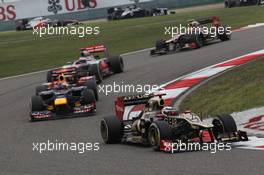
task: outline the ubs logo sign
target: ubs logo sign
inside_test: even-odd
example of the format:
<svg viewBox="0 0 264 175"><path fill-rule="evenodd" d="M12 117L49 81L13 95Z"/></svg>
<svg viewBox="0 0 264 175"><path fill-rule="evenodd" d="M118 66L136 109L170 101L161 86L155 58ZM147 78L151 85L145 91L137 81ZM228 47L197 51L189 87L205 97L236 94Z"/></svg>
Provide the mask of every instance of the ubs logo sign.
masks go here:
<svg viewBox="0 0 264 175"><path fill-rule="evenodd" d="M48 5L48 11L53 13L56 14L60 11L62 10L62 6L60 4L60 0L48 0L49 7Z"/></svg>
<svg viewBox="0 0 264 175"><path fill-rule="evenodd" d="M60 11L72 12L77 11L83 10L87 8L88 9L92 9L97 7L97 0L48 0L48 9L47 7L48 12L50 12L56 14Z"/></svg>

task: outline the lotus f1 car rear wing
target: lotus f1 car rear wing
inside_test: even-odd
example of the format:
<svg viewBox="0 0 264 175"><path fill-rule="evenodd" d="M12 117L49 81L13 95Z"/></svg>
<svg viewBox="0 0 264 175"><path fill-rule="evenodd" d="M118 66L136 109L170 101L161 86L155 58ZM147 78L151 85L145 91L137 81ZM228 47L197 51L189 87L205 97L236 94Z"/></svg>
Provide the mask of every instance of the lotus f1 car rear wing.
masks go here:
<svg viewBox="0 0 264 175"><path fill-rule="evenodd" d="M220 18L216 16L211 16L213 17L208 17L202 18L195 20L188 20L188 22L196 21L200 23L202 25L208 24L212 23L213 26L218 27L221 25L220 20Z"/></svg>
<svg viewBox="0 0 264 175"><path fill-rule="evenodd" d="M156 96L162 97L163 96L167 94L156 94L152 93L150 94L142 94L126 96L118 97L115 102L115 108L116 116L121 120L123 119L123 115L125 111L125 107L130 106L139 105L143 105L147 104L150 99Z"/></svg>

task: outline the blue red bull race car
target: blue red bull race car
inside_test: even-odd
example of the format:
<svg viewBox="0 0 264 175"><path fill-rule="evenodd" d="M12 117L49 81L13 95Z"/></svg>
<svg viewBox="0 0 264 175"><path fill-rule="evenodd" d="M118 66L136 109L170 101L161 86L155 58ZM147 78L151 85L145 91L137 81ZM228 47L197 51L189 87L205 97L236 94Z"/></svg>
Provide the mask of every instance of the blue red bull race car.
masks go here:
<svg viewBox="0 0 264 175"><path fill-rule="evenodd" d="M52 82L45 83L41 85L36 87L36 94L31 97L30 104L30 120L33 121L61 118L84 116L95 114L96 108L96 100L98 100L98 96L96 80L93 76L85 76L79 77L76 72L76 68L58 69L54 70L52 76Z"/></svg>

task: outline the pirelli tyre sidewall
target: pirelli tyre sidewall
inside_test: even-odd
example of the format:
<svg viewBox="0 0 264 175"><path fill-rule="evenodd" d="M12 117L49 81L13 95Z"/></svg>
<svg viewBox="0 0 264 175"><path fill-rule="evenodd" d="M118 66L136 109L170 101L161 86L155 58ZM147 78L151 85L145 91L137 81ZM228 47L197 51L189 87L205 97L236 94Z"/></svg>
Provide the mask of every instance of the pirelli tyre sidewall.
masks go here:
<svg viewBox="0 0 264 175"><path fill-rule="evenodd" d="M196 34L194 35L193 36L193 42L196 44L197 48L200 48L204 46L204 39L202 34Z"/></svg>
<svg viewBox="0 0 264 175"><path fill-rule="evenodd" d="M148 140L150 145L155 151L159 151L160 149L160 144L161 140L171 140L172 138L172 132L170 127L168 123L164 121L154 121L150 126L148 130Z"/></svg>
<svg viewBox="0 0 264 175"><path fill-rule="evenodd" d="M52 71L51 70L47 72L47 82L52 82Z"/></svg>
<svg viewBox="0 0 264 175"><path fill-rule="evenodd" d="M96 100L95 95L93 90L89 89L86 89L82 91L83 103L86 105L96 102Z"/></svg>
<svg viewBox="0 0 264 175"><path fill-rule="evenodd" d="M232 116L227 114L222 114L224 115L219 115L214 118L212 122L213 126L214 124L213 131L214 135L218 138L219 135L223 135L235 133L237 132L237 126L235 121Z"/></svg>
<svg viewBox="0 0 264 175"><path fill-rule="evenodd" d="M100 128L101 136L104 142L104 143L109 144L119 143L121 140L123 136L123 131L124 131L122 122L115 116L108 116L103 118L100 123Z"/></svg>
<svg viewBox="0 0 264 175"><path fill-rule="evenodd" d="M121 56L112 56L114 57L110 57L109 60L109 65L111 69L114 73L119 73L123 72L124 68L124 64L123 59Z"/></svg>
<svg viewBox="0 0 264 175"><path fill-rule="evenodd" d="M36 95L37 95L42 92L45 91L49 90L48 89L47 85L40 85L36 87L35 92L36 90Z"/></svg>
<svg viewBox="0 0 264 175"><path fill-rule="evenodd" d="M45 108L41 97L36 95L35 95L31 97L30 102L30 109L31 113L34 112L43 111ZM30 117L30 121L33 122L37 120L31 116Z"/></svg>
<svg viewBox="0 0 264 175"><path fill-rule="evenodd" d="M156 49L159 50L168 49L166 46L166 40L162 39L158 40L156 42Z"/></svg>
<svg viewBox="0 0 264 175"><path fill-rule="evenodd" d="M96 100L98 101L99 100L99 96L97 87L96 80L97 79L93 78L88 80L85 82L85 86L88 87L86 88L92 90L94 94Z"/></svg>
<svg viewBox="0 0 264 175"><path fill-rule="evenodd" d="M100 68L99 64L91 64L89 70L89 75L91 76L95 76L95 77L99 84L103 79L103 76L101 71Z"/></svg>
<svg viewBox="0 0 264 175"><path fill-rule="evenodd" d="M220 34L218 32L218 38L222 41L227 41L231 39L231 33L228 33L227 28L226 26L220 26L224 28L224 32Z"/></svg>

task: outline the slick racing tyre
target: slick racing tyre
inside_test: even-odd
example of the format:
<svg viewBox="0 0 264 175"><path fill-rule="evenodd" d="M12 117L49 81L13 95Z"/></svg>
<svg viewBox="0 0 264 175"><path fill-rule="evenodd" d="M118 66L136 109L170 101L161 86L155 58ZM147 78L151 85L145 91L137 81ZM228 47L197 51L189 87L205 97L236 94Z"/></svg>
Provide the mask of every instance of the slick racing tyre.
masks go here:
<svg viewBox="0 0 264 175"><path fill-rule="evenodd" d="M202 35L200 34L196 34L198 35L193 35L193 41L196 45L197 48L199 48L203 47L204 43L204 40Z"/></svg>
<svg viewBox="0 0 264 175"><path fill-rule="evenodd" d="M42 99L40 96L34 95L36 96L32 96L31 99L31 111L33 112L40 111L44 110L44 107Z"/></svg>
<svg viewBox="0 0 264 175"><path fill-rule="evenodd" d="M47 74L47 82L52 82L52 71L48 71Z"/></svg>
<svg viewBox="0 0 264 175"><path fill-rule="evenodd" d="M82 101L85 105L90 104L96 102L96 100L95 96L94 91L90 89L87 89L82 92L83 101Z"/></svg>
<svg viewBox="0 0 264 175"><path fill-rule="evenodd" d="M104 143L108 144L119 143L121 141L123 134L123 126L122 124L116 116L108 116L110 117L105 117L101 120L100 127L101 135L104 142Z"/></svg>
<svg viewBox="0 0 264 175"><path fill-rule="evenodd" d="M89 75L91 76L95 76L97 82L100 83L103 79L103 77L100 69L99 64L91 64L89 70Z"/></svg>
<svg viewBox="0 0 264 175"><path fill-rule="evenodd" d="M216 137L220 135L222 135L230 133L236 133L237 131L237 126L232 116L228 115L218 115L217 117L213 119L212 123L214 126L213 128L213 132Z"/></svg>
<svg viewBox="0 0 264 175"><path fill-rule="evenodd" d="M82 66L78 67L76 71L77 73L77 77L79 78L89 76L89 73L86 67Z"/></svg>
<svg viewBox="0 0 264 175"><path fill-rule="evenodd" d="M156 50L164 50L164 49L168 50L168 48L166 46L166 41L162 39L161 40L157 40L156 43Z"/></svg>
<svg viewBox="0 0 264 175"><path fill-rule="evenodd" d="M160 144L161 140L171 140L172 136L172 132L170 127L169 126L167 122L163 121L154 121L150 126L148 132L148 139L150 146L152 146L156 152L160 150Z"/></svg>
<svg viewBox="0 0 264 175"><path fill-rule="evenodd" d="M35 96L37 95L33 96L32 95L30 102L31 113L32 112L34 112L43 111L45 108L43 104L42 98L39 96ZM31 116L30 119L31 122L33 122L37 120Z"/></svg>
<svg viewBox="0 0 264 175"><path fill-rule="evenodd" d="M98 91L96 82L95 78L91 79L90 79L85 82L85 87L86 85L87 89L91 89L94 93L95 98L98 102L99 98Z"/></svg>
<svg viewBox="0 0 264 175"><path fill-rule="evenodd" d="M224 32L225 33L218 34L219 39L222 41L227 41L231 39L231 33L228 33L227 28L228 27L222 27L225 29Z"/></svg>
<svg viewBox="0 0 264 175"><path fill-rule="evenodd" d="M119 73L123 72L124 66L123 58L120 56L116 56L109 58L109 61L110 67L114 73Z"/></svg>
<svg viewBox="0 0 264 175"><path fill-rule="evenodd" d="M42 92L45 91L47 91L48 87L45 85L39 85L41 86L37 86L36 89L36 95L37 95Z"/></svg>

